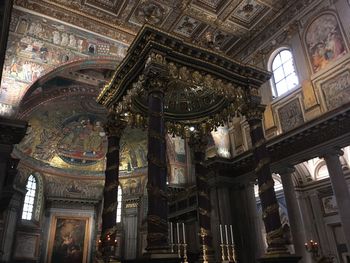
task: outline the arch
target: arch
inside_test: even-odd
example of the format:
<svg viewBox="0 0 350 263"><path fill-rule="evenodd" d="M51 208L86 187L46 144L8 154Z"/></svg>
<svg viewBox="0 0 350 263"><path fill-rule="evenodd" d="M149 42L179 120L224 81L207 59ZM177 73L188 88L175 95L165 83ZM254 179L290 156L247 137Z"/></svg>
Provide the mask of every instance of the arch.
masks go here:
<svg viewBox="0 0 350 263"><path fill-rule="evenodd" d="M296 186L300 186L305 183L311 181L312 181L312 177L308 168L305 163L300 163L294 166L296 171L293 174L294 185Z"/></svg>
<svg viewBox="0 0 350 263"><path fill-rule="evenodd" d="M324 179L329 177L329 174L327 166L324 160L322 158L317 164L315 168L315 172L314 177L316 181Z"/></svg>
<svg viewBox="0 0 350 263"><path fill-rule="evenodd" d="M85 69L90 69L93 67L107 68L113 70L115 69L120 60L114 59L109 58L111 57L98 56L100 57L95 57L84 59L78 59L63 63L49 70L27 87L22 98L21 103L32 94L33 91L40 86L54 77L59 73L63 71L75 71Z"/></svg>
<svg viewBox="0 0 350 263"><path fill-rule="evenodd" d="M290 48L286 46L278 48L271 53L268 63L268 70L273 73L270 81L272 90L273 97L275 98L287 93L295 88L299 85L299 80L294 60L293 54Z"/></svg>
<svg viewBox="0 0 350 263"><path fill-rule="evenodd" d="M39 92L33 96L33 93L39 88L47 82L57 76L61 73L66 72L73 72L86 69L104 69L113 70L117 67L115 66L121 61L114 58L99 56L101 57L96 57L84 59L78 59L64 63L50 70L45 73L31 84L27 86L20 100L17 112L17 118L21 118L26 115L33 105L37 106L47 101L67 95L67 93L84 93L92 94L95 96L97 96L99 92L99 87L94 88L92 87L63 87L59 90L55 90L50 93L41 94L43 92Z"/></svg>

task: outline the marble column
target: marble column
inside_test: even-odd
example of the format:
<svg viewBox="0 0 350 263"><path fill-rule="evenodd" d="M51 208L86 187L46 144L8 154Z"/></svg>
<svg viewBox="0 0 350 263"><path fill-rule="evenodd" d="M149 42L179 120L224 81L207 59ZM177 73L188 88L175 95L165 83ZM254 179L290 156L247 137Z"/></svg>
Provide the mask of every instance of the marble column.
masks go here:
<svg viewBox="0 0 350 263"><path fill-rule="evenodd" d="M164 93L167 82L167 70L163 62L161 55L157 55L157 59L149 59L144 71L145 79L145 87L148 92L148 176L147 191L148 195L147 234L147 251L150 255L161 254L166 254L169 248L168 239L168 206L166 188L167 173L166 158L165 124L164 121Z"/></svg>
<svg viewBox="0 0 350 263"><path fill-rule="evenodd" d="M265 249L262 232L260 228L259 220L260 220L257 208L257 204L255 196L254 186L254 182L247 182L246 185L246 196L247 200L248 216L252 226L251 227L253 230L253 236L254 242L256 249L254 253L255 253L256 258L258 258L264 255Z"/></svg>
<svg viewBox="0 0 350 263"><path fill-rule="evenodd" d="M263 219L267 235L266 236L268 246L267 251L260 261L265 262L271 262L272 258L276 263L276 258L285 262L297 260L296 258L291 257L286 246L286 242L284 238L279 211L279 206L274 189L274 180L273 180L270 168L270 157L266 145L262 123L262 118L264 110L263 105L250 105L250 109L245 114L246 117L249 124L253 148L253 154L256 164L255 172L258 180L259 190L259 195L262 207Z"/></svg>
<svg viewBox="0 0 350 263"><path fill-rule="evenodd" d="M139 198L134 198L136 199L131 199L125 200L126 206L125 205L124 216L124 222L123 226L125 235L124 236L125 243L124 248L124 259L129 260L134 260L137 256L137 241L139 236L138 233L139 230L138 225L139 204L140 202Z"/></svg>
<svg viewBox="0 0 350 263"><path fill-rule="evenodd" d="M105 175L104 198L102 216L102 231L101 236L102 244L102 248L105 248L111 246L115 239L116 225L117 198L118 194L119 176L119 155L120 139L123 131L125 127L125 122L118 117L114 114L110 114L104 128L108 138L108 147L106 157L106 168Z"/></svg>
<svg viewBox="0 0 350 263"><path fill-rule="evenodd" d="M327 166L332 186L334 195L335 196L339 212L339 214L343 230L348 251L350 251L350 195L347 183L344 176L341 163L339 157L344 152L340 151L333 150L335 151L327 153L323 156Z"/></svg>
<svg viewBox="0 0 350 263"><path fill-rule="evenodd" d="M291 231L295 253L297 255L302 257L301 262L311 262L310 253L307 253L306 249L305 249L304 245L307 240L306 236L303 222L295 191L293 182L292 177L293 172L295 171L294 167L283 167L277 171L281 178L285 198L286 202L288 215Z"/></svg>
<svg viewBox="0 0 350 263"><path fill-rule="evenodd" d="M232 217L233 232L235 245L236 258L238 262L253 263L263 254L263 242L261 229L259 229L259 224L258 220L257 209L254 192L254 185L250 182L243 182L235 185L230 191L231 203Z"/></svg>
<svg viewBox="0 0 350 263"><path fill-rule="evenodd" d="M208 168L203 166L203 162L205 158L205 151L207 146L208 140L208 135L194 135L190 137L189 145L191 148L193 156L192 159L195 165L195 173L197 192L198 220L200 232L204 234L204 239L200 239L201 246L205 245L209 257L213 257L213 249L211 227L211 222L210 215L211 211L210 196L210 189L206 175L208 174Z"/></svg>

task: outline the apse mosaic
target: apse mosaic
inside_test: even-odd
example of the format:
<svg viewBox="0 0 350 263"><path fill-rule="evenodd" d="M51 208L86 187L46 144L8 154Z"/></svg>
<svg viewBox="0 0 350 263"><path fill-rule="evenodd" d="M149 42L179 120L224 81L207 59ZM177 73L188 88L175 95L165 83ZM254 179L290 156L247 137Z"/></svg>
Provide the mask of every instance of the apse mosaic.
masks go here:
<svg viewBox="0 0 350 263"><path fill-rule="evenodd" d="M100 172L104 172L105 168L105 157L107 149L107 137L102 125L105 119L106 114L103 108L95 102L95 98L91 96L77 95L58 99L50 102L33 111L27 118L30 125L26 136L17 148L23 153L36 161L40 161L44 167L47 165L54 168L71 169L78 171ZM146 132L136 129L126 128L120 142L120 171L131 171L135 169L147 166L147 136Z"/></svg>
<svg viewBox="0 0 350 263"><path fill-rule="evenodd" d="M313 71L316 72L326 67L330 63L344 56L348 52L339 24L335 15L331 13L327 13L320 16L313 21L309 26L307 30L305 35L306 47Z"/></svg>
<svg viewBox="0 0 350 263"><path fill-rule="evenodd" d="M107 40L83 31L47 19L32 15L27 14L15 9L13 13L8 41L8 46L3 71L3 76L0 88L0 115L10 115L12 108L17 106L25 92L28 86L44 74L58 65L74 60L85 58L92 56L112 56L118 58L124 57L126 52L127 47L118 43Z"/></svg>
<svg viewBox="0 0 350 263"><path fill-rule="evenodd" d="M63 121L60 131L62 138L58 141L57 148L57 155L63 160L68 163L83 165L93 164L104 158L107 145L106 135L102 126L102 119L94 115L88 114L80 114L67 119Z"/></svg>

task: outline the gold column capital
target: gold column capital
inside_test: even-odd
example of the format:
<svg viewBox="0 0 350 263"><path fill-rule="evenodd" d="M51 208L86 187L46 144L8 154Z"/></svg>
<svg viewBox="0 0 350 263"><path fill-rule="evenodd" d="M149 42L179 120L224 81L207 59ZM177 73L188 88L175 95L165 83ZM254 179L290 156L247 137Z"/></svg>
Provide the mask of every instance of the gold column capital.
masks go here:
<svg viewBox="0 0 350 263"><path fill-rule="evenodd" d="M252 120L261 120L263 119L263 115L266 107L266 105L260 104L249 104L245 106L247 107L246 108L243 112L243 113L246 118L248 122Z"/></svg>
<svg viewBox="0 0 350 263"><path fill-rule="evenodd" d="M127 124L128 123L119 116L113 113L112 113L108 115L107 120L104 124L103 127L108 137L113 136L119 137L120 138Z"/></svg>

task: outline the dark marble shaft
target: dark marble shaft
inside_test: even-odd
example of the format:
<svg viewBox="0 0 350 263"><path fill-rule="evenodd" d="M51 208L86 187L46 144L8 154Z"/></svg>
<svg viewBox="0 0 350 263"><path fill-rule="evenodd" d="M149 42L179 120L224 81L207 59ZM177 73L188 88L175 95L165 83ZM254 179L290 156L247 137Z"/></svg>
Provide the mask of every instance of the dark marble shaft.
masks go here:
<svg viewBox="0 0 350 263"><path fill-rule="evenodd" d="M279 207L274 188L274 183L270 169L270 161L269 154L267 150L263 131L261 118L252 118L248 120L250 127L250 132L253 145L253 153L256 163L256 167L255 171L258 179L259 191L263 214L263 219L267 235L268 248L267 253L274 254L283 254L286 250L279 212Z"/></svg>
<svg viewBox="0 0 350 263"><path fill-rule="evenodd" d="M114 135L108 135L108 151L106 157L105 187L104 190L104 200L102 218L102 234L104 238L109 234L114 241L114 229L116 225L116 216L117 204L118 188L119 166L119 148L120 136Z"/></svg>
<svg viewBox="0 0 350 263"><path fill-rule="evenodd" d="M148 222L147 249L149 252L157 250L163 250L168 249L168 227L167 222L168 212L168 208L166 192L166 179L167 175L166 164L166 145L165 141L164 110L164 95L162 91L157 89L149 91L148 100L148 118L149 116L148 125L148 183L147 187L148 193L148 209L147 224Z"/></svg>

